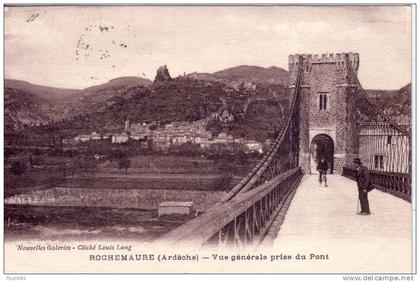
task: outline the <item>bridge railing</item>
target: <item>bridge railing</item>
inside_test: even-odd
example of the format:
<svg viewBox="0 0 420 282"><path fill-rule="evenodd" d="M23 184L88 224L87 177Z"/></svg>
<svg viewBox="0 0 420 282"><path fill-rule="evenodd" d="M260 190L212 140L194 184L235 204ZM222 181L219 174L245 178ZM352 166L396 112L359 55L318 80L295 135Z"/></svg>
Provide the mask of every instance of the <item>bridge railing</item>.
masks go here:
<svg viewBox="0 0 420 282"><path fill-rule="evenodd" d="M373 170L369 170L369 174L370 180L373 184L376 189L386 192L405 200L411 202L412 195L411 180L411 175L406 173L399 173L379 171ZM343 169L343 176L345 176L356 180L357 176L356 169L345 167Z"/></svg>
<svg viewBox="0 0 420 282"><path fill-rule="evenodd" d="M226 203L221 203L217 204L208 210L202 215L163 236L160 239L165 242L175 242L179 244L190 245L211 245L241 247L252 245L257 245L264 237L267 233L273 221L285 203L294 193L303 175L299 166L286 172L249 191L242 193Z"/></svg>
<svg viewBox="0 0 420 282"><path fill-rule="evenodd" d="M241 182L231 189L227 195L220 200L220 202L227 202L239 194L251 190L265 182L282 173L299 165L299 118L300 96L300 85L302 77L302 59L301 57L299 64L296 80L294 86L294 92L289 114L284 127L276 139L273 145L270 149L251 171L248 175L241 180Z"/></svg>
<svg viewBox="0 0 420 282"><path fill-rule="evenodd" d="M343 167L343 171L342 175L352 179L355 180L357 179L357 173L356 169L347 167Z"/></svg>
<svg viewBox="0 0 420 282"><path fill-rule="evenodd" d="M372 168L380 168L386 171L369 170L370 178L376 189L392 194L405 200L411 202L412 194L410 169L411 171L411 135L410 130L395 123L371 102L368 96L357 77L356 70L348 65L350 74L359 91L357 93L359 109L370 118L370 122L361 126L361 133L359 136L359 152L360 158ZM356 170L351 168L343 168L343 175L356 179Z"/></svg>
<svg viewBox="0 0 420 282"><path fill-rule="evenodd" d="M243 180L229 191L226 196L221 199L212 207L197 218L177 228L160 239L164 241L202 245L209 244L229 244L235 246L247 245L251 242L257 243L263 238L278 210L282 208L289 194L296 188L302 173L298 166L299 142L299 93L302 69L300 60L291 108L285 125L281 132L276 139L275 143L265 156Z"/></svg>

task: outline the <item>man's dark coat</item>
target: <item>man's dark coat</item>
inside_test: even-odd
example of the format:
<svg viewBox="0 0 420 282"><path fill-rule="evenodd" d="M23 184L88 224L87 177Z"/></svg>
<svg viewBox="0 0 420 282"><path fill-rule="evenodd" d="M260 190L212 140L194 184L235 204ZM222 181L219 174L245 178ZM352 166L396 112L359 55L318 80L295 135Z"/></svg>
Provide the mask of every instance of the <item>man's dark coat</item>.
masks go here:
<svg viewBox="0 0 420 282"><path fill-rule="evenodd" d="M357 179L358 189L361 190L367 190L368 192L371 190L372 190L370 183L369 172L366 166L361 165L357 170Z"/></svg>

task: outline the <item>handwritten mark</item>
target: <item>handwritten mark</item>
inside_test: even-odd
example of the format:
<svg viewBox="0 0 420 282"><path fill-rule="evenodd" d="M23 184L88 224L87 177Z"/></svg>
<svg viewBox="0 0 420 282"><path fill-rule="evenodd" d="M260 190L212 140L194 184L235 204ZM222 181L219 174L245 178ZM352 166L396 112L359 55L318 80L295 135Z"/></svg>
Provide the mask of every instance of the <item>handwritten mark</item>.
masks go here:
<svg viewBox="0 0 420 282"><path fill-rule="evenodd" d="M106 27L99 26L100 31L102 32L106 31L107 33L109 30L109 28L105 26Z"/></svg>
<svg viewBox="0 0 420 282"><path fill-rule="evenodd" d="M33 14L26 20L27 24L29 22L33 22L39 15L39 13L35 13L37 14Z"/></svg>

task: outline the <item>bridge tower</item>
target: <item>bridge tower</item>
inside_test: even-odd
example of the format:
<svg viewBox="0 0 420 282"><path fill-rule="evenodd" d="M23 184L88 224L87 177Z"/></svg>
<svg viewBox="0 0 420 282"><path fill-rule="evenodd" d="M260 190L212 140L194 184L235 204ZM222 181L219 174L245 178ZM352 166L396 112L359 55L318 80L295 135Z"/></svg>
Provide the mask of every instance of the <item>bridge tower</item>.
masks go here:
<svg viewBox="0 0 420 282"><path fill-rule="evenodd" d="M354 157L358 157L358 133L356 125L356 94L357 88L356 79L360 56L356 53L340 53L338 54L325 54L319 55L297 54L288 56L290 89L293 94L299 68L302 68L302 73L300 86L299 139L299 163L304 173L316 173L316 165L320 158L324 158L328 161L331 172L342 173L343 166L350 166Z"/></svg>

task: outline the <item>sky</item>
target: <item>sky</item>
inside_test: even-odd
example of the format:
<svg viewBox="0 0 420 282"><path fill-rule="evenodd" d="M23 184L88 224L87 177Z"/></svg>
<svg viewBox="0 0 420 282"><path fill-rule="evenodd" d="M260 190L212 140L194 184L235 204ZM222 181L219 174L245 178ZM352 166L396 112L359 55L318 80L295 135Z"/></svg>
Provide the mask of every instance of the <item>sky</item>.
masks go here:
<svg viewBox="0 0 420 282"><path fill-rule="evenodd" d="M300 53L311 54L354 52L360 53L359 79L365 89L398 89L411 81L411 8L407 6L356 6L326 7L271 6L261 7L167 6L163 7L139 6L88 6L58 7L35 6L31 7L5 7L5 77L48 86L79 89L103 83L115 78L125 76L136 76L153 79L159 66L167 65L171 76L194 72L213 72L240 65L252 65L264 67L276 66L288 70L288 55Z"/></svg>

